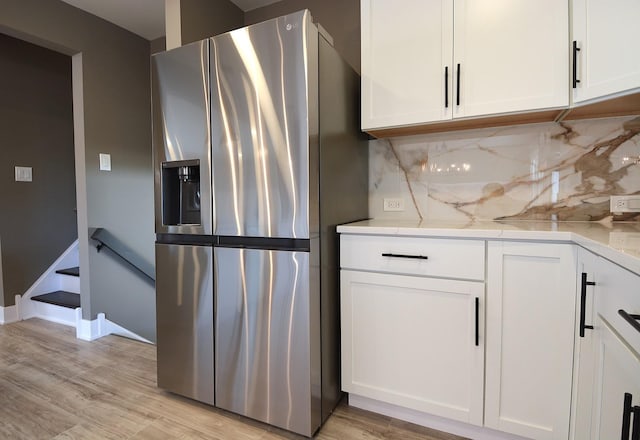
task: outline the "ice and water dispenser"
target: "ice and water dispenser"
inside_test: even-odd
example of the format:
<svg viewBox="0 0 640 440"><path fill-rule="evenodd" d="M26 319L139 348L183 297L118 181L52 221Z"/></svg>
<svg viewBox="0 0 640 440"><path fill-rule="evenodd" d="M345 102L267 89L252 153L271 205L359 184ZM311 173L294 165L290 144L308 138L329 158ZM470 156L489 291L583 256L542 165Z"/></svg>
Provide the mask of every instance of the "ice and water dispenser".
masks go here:
<svg viewBox="0 0 640 440"><path fill-rule="evenodd" d="M201 225L200 180L200 160L187 160L185 161L162 162L162 216L164 225Z"/></svg>

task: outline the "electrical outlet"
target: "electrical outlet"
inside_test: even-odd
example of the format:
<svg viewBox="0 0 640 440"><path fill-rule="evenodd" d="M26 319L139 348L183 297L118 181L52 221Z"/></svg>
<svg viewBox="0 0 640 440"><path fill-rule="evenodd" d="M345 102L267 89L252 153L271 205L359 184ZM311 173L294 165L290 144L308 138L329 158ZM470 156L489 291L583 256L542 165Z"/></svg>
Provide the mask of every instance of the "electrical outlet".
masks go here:
<svg viewBox="0 0 640 440"><path fill-rule="evenodd" d="M640 195L627 195L625 196L611 196L610 201L610 211L615 214L617 213L634 212L640 212Z"/></svg>
<svg viewBox="0 0 640 440"><path fill-rule="evenodd" d="M402 198L384 198L383 209L385 211L404 211L404 199Z"/></svg>

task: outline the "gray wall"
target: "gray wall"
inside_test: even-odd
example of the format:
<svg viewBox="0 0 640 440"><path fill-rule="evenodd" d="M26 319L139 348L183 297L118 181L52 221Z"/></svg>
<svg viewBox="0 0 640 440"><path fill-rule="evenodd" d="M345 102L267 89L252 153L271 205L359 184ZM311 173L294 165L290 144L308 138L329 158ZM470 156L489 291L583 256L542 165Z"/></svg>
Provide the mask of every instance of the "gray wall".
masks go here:
<svg viewBox="0 0 640 440"><path fill-rule="evenodd" d="M227 0L180 0L180 7L181 31L182 45L197 41L235 29L242 27L244 16L243 11L234 4Z"/></svg>
<svg viewBox="0 0 640 440"><path fill-rule="evenodd" d="M71 67L71 57L0 34L0 70L2 77L0 84L0 192L0 235L2 239L4 282L4 305L13 305L15 295L24 293L55 260L77 238L73 133ZM14 182L14 169L16 165L33 167L33 183Z"/></svg>
<svg viewBox="0 0 640 440"><path fill-rule="evenodd" d="M246 12L244 16L244 21L246 25L252 24L304 9L310 10L315 22L320 23L334 39L334 47L349 64L353 67L356 72L360 73L360 0L282 0L282 1Z"/></svg>
<svg viewBox="0 0 640 440"><path fill-rule="evenodd" d="M106 313L107 318L151 340L155 337L155 299L154 288L145 283L127 282L129 268L112 261L107 252L97 253L89 243L88 232L90 227L104 227L153 265L154 260L153 199L153 177L151 157L151 134L149 41L58 0L1 0L0 5L0 31L26 40L73 55L74 121L76 155L77 191L83 318L92 319L100 312ZM111 153L113 172L98 171L98 153ZM139 314L132 321L127 310L136 310Z"/></svg>

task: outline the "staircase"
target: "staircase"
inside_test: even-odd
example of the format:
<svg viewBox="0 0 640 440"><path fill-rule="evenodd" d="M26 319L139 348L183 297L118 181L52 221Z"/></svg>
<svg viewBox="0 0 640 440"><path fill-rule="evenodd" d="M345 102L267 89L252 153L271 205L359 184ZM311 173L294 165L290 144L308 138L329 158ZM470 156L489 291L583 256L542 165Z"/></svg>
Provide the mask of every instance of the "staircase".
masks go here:
<svg viewBox="0 0 640 440"><path fill-rule="evenodd" d="M76 309L81 306L80 297L80 274L78 253L77 240L36 282L22 297L20 303L20 310L21 320L35 317L76 327Z"/></svg>
<svg viewBox="0 0 640 440"><path fill-rule="evenodd" d="M17 316L19 320L38 318L67 325L76 328L76 336L80 339L90 341L109 334L115 334L146 342L150 341L122 327L107 319L104 313L97 313L96 319L88 320L82 318L80 291L80 275L78 247L77 239L22 296L16 295Z"/></svg>
<svg viewBox="0 0 640 440"><path fill-rule="evenodd" d="M66 279L61 280L60 284L65 286L65 290L59 290L31 297L31 301L36 301L61 307L69 308L74 310L80 306L79 283L80 272L78 267L57 270L54 272L62 277L73 277L71 281L64 282Z"/></svg>

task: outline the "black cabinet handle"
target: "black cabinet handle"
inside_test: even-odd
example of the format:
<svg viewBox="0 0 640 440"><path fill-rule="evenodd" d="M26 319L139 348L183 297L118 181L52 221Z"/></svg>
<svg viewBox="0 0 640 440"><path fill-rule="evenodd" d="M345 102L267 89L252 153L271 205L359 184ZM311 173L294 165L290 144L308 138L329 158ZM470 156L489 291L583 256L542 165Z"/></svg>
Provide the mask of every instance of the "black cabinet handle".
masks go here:
<svg viewBox="0 0 640 440"><path fill-rule="evenodd" d="M585 337L585 329L593 329L592 325L585 325L586 311L586 294L587 286L594 286L596 282L587 281L587 273L583 272L581 280L581 292L580 315L580 326L579 331L580 337Z"/></svg>
<svg viewBox="0 0 640 440"><path fill-rule="evenodd" d="M428 258L427 256L417 255L398 254L390 253L382 253L381 256L384 257L401 258L414 259L427 260Z"/></svg>
<svg viewBox="0 0 640 440"><path fill-rule="evenodd" d="M624 398L622 423L621 436L621 440L629 440L631 414L633 410L631 405L632 399L632 395L629 393L625 393Z"/></svg>
<svg viewBox="0 0 640 440"><path fill-rule="evenodd" d="M445 108L448 108L448 66L445 66Z"/></svg>
<svg viewBox="0 0 640 440"><path fill-rule="evenodd" d="M577 84L581 82L580 81L577 77L577 54L580 50L577 45L577 41L573 41L573 89L577 89Z"/></svg>
<svg viewBox="0 0 640 440"><path fill-rule="evenodd" d="M459 106L460 104L460 65L458 62L457 67L457 71L456 76L457 74L456 89L456 105Z"/></svg>
<svg viewBox="0 0 640 440"><path fill-rule="evenodd" d="M631 440L640 440L640 406L634 406L632 412L633 410L633 428L632 433Z"/></svg>
<svg viewBox="0 0 640 440"><path fill-rule="evenodd" d="M639 332L640 332L640 323L637 321L640 320L640 315L636 314L630 314L625 311L621 309L618 312L620 316L621 316L633 327Z"/></svg>
<svg viewBox="0 0 640 440"><path fill-rule="evenodd" d="M479 312L479 297L475 297L475 346L479 346L479 317L480 319Z"/></svg>

